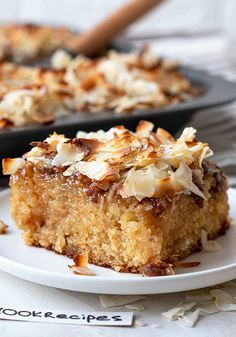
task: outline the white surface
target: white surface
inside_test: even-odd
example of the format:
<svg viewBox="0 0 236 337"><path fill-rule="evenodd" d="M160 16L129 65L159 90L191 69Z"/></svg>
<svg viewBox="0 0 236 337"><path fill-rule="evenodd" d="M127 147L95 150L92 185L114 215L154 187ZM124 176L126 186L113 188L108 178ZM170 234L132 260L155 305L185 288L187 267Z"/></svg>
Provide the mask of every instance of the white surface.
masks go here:
<svg viewBox="0 0 236 337"><path fill-rule="evenodd" d="M145 305L147 310L139 313L135 312L135 317L148 324L143 327L122 328L114 327L94 327L48 324L44 324L24 322L0 321L0 336L3 337L107 337L158 337L235 337L236 323L236 312L223 312L216 314L202 317L193 329L181 327L178 323L169 321L162 317L161 313L175 306L180 302L185 302L185 293L177 293L165 295L149 295L146 300L143 300L137 303ZM45 307L57 309L85 311L93 310L96 311L104 311L97 295L66 291L46 287L22 280L0 271L1 288L0 293L0 301L12 305L20 305L24 304L27 307ZM109 311L130 311L123 307L109 309ZM155 325L160 325L160 328L156 328Z"/></svg>
<svg viewBox="0 0 236 337"><path fill-rule="evenodd" d="M58 255L45 249L26 246L23 241L10 216L9 209L9 197L10 191L8 190L0 193L0 210L1 218L5 223L9 225L9 234L0 236L0 269L4 271L27 280L45 285L64 289L84 292L114 294L124 294L128 295L141 294L167 293L187 290L210 286L231 280L236 277L236 225L232 225L227 235L221 237L217 240L223 248L219 251L215 252L209 252L203 251L192 255L185 261L198 261L201 263L199 267L183 269L176 269L177 275L158 277L143 277L139 275L124 273L118 273L109 269L90 265L91 270L95 272L97 276L79 276L72 273L68 268L68 264L74 264L71 260L63 256ZM233 190L229 190L229 198L231 209L231 216L236 223L236 192Z"/></svg>

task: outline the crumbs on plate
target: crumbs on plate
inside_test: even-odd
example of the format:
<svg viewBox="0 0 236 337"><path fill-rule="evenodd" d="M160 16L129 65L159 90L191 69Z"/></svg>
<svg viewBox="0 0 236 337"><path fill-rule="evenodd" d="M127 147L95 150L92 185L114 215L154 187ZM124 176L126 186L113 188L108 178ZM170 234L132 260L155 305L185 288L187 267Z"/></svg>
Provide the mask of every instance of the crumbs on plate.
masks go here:
<svg viewBox="0 0 236 337"><path fill-rule="evenodd" d="M7 234L8 230L8 225L6 225L1 219L0 221L0 235L5 234Z"/></svg>

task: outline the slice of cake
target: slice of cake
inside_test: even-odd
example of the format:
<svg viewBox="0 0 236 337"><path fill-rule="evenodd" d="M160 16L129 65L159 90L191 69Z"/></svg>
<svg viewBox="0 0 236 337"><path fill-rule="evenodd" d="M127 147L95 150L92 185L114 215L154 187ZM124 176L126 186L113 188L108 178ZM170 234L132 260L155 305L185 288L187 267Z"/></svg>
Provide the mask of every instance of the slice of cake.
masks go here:
<svg viewBox="0 0 236 337"><path fill-rule="evenodd" d="M188 256L201 247L201 234L203 230L208 234L208 238L212 239L223 233L229 227L227 193L227 183L224 173L214 164L206 160L212 153L207 144L199 141L195 138L196 129L186 127L181 136L176 140L166 131L160 128L153 132L153 124L142 120L134 133L121 126L115 127L106 132L102 131L88 133L79 131L76 139L69 139L62 135L53 134L43 142L33 142L33 149L21 158L3 160L4 174L11 174L10 184L12 189L11 198L11 211L18 228L23 231L26 244L44 247L73 258L81 254L87 254L89 262L101 266L110 267L117 271L135 272L150 275L164 275L172 273L171 263Z"/></svg>

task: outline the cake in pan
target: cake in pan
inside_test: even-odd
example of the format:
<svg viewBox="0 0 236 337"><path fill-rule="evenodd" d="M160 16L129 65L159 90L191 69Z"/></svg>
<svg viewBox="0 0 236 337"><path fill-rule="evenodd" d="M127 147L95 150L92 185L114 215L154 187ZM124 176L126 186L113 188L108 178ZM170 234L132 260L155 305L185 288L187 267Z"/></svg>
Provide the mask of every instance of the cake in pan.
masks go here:
<svg viewBox="0 0 236 337"><path fill-rule="evenodd" d="M175 139L166 131L160 128L154 132L152 123L141 120L134 133L121 126L112 128L106 132L101 130L94 132L78 132L77 137L70 140L63 135L52 134L44 142L32 142L33 148L21 158L3 159L3 169L5 174L10 174L11 196L11 212L17 226L24 234L25 244L43 247L73 258L80 255L86 254L90 263L124 272L141 273L148 275L168 275L173 273L172 264L181 259L190 255L201 247L201 234L203 230L210 240L224 233L229 226L227 192L227 180L221 169L207 159L213 153L207 144L196 140L196 130L191 127L185 128L179 138Z"/></svg>
<svg viewBox="0 0 236 337"><path fill-rule="evenodd" d="M92 113L109 112L119 114L130 114L135 111L142 110L156 109L166 106L194 100L202 94L203 88L196 87L182 72L177 63L155 56L148 49L141 52L121 53L112 50L104 56L92 59L80 55L73 59L62 50L55 53L52 58L53 69L45 69L38 67L21 66L5 62L0 65L0 128L12 126L18 127L34 124L42 124L52 122L60 116L82 112Z"/></svg>
<svg viewBox="0 0 236 337"><path fill-rule="evenodd" d="M51 26L29 23L8 23L0 26L0 61L6 61L4 60L20 63L34 62L42 57L49 56L56 50L60 48L66 48L67 44L73 39L74 33L66 27L62 26L55 27Z"/></svg>

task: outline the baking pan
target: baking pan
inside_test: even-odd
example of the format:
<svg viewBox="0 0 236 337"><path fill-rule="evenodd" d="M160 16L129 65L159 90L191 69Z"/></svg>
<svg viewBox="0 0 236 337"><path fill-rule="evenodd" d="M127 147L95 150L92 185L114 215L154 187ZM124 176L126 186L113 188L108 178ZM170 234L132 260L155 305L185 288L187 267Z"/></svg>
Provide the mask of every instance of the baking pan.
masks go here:
<svg viewBox="0 0 236 337"><path fill-rule="evenodd" d="M203 71L195 70L188 67L182 67L181 70L185 75L193 84L204 88L204 94L190 102L186 102L160 108L141 110L135 110L131 115L121 114L117 114L110 112L91 113L85 112L79 112L71 116L58 118L54 123L46 125L36 125L18 128L11 128L0 131L0 158L20 156L31 148L29 144L32 140L37 141L45 139L48 135L54 131L64 134L69 137L74 137L78 129L87 131L96 130L101 128L105 130L117 124L122 124L133 130L140 119L146 119L151 121L157 126L165 128L172 133L177 132L183 125L189 121L191 117L197 110L224 104L232 101L236 99L236 83L231 82L217 76L213 76ZM214 118L214 112L212 112L212 118Z"/></svg>

